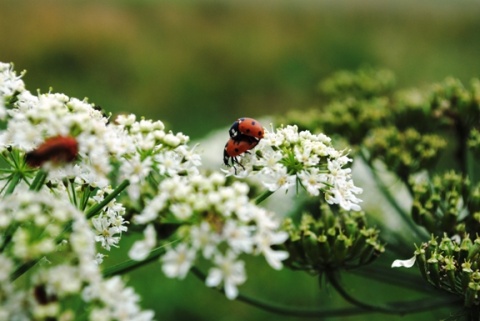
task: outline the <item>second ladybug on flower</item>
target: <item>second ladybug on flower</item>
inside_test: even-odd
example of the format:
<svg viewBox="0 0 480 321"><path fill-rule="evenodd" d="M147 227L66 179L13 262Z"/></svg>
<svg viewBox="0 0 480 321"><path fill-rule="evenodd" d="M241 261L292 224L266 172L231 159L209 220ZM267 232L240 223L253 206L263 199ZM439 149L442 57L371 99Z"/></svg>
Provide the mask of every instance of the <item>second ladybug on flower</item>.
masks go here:
<svg viewBox="0 0 480 321"><path fill-rule="evenodd" d="M236 120L229 130L230 138L226 144L224 150L223 160L225 165L229 166L233 166L236 172L235 164L240 165L243 169L243 166L236 157L244 153L248 153L249 150L253 149L264 136L264 128L258 121L252 118L243 117Z"/></svg>
<svg viewBox="0 0 480 321"><path fill-rule="evenodd" d="M259 140L264 137L264 129L262 125L256 120L252 118L243 117L245 118L240 118L235 121L229 130L230 137L234 139L240 135L243 135L256 138Z"/></svg>

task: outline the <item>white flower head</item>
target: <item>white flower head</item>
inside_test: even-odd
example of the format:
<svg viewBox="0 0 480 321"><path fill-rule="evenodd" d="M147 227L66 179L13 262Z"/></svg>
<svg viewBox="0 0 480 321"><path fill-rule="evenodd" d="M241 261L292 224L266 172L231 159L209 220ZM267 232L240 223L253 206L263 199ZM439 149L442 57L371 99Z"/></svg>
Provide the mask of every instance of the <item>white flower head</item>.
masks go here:
<svg viewBox="0 0 480 321"><path fill-rule="evenodd" d="M219 286L223 281L223 288L228 299L234 300L238 295L238 290L237 286L243 284L246 280L244 262L237 259L236 255L232 252L228 252L225 256L221 255L217 255L214 260L216 267L211 268L206 279L206 285L210 287Z"/></svg>
<svg viewBox="0 0 480 321"><path fill-rule="evenodd" d="M154 226L150 224L145 228L144 233L144 239L135 242L131 248L129 252L129 256L132 260L141 261L145 259L154 247L156 244L156 232Z"/></svg>
<svg viewBox="0 0 480 321"><path fill-rule="evenodd" d="M176 278L184 278L193 264L197 257L202 257L219 269L211 271L210 284L223 281L223 273L218 266L230 260L234 260L241 255L263 255L273 268L278 269L282 267L282 261L287 258L286 252L273 250L272 246L285 242L287 234L280 231L280 219L264 209L259 207L250 201L248 184L236 182L229 186L224 176L218 173L214 173L208 176L200 175L166 177L158 186L158 193L146 205L144 210L132 219L137 223L163 222L173 219L180 227L174 231L174 239L181 238L181 243L171 245L162 259L162 268L167 277ZM246 274L242 272L240 277L227 277L226 286L227 295L232 299L236 294L236 287L246 280ZM145 246L141 243L134 246ZM243 272L243 261L241 264Z"/></svg>
<svg viewBox="0 0 480 321"><path fill-rule="evenodd" d="M193 249L188 247L186 243L182 243L174 248L170 248L162 258L162 269L166 276L173 278L184 279L193 264L196 257L196 251Z"/></svg>
<svg viewBox="0 0 480 321"><path fill-rule="evenodd" d="M242 156L241 165L244 169L242 176L248 175L262 183L269 191L273 192L281 189L286 190L297 184L305 188L306 192L312 196L318 196L322 193L329 204L337 204L347 210L359 211L361 209L358 204L362 201L356 196L363 191L354 185L351 174L351 169L344 167L352 161L343 151L339 151L332 147L330 138L322 134L315 135L307 131L298 132L298 126L279 127L276 131L265 131L265 135L255 148L255 152ZM231 168L228 173L231 174Z"/></svg>

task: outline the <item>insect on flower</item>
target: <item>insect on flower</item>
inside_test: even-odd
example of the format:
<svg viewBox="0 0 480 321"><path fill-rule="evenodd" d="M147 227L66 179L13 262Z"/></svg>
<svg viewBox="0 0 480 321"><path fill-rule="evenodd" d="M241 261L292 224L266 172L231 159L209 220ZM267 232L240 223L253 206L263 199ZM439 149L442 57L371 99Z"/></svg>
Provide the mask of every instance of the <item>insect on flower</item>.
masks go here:
<svg viewBox="0 0 480 321"><path fill-rule="evenodd" d="M245 167L238 161L237 156L238 156L244 153L248 153L248 151L254 148L258 144L259 140L258 138L243 135L239 135L234 138L230 138L226 144L224 150L224 157L223 155L224 164L228 166L233 166L236 172L235 164L239 164L243 169Z"/></svg>
<svg viewBox="0 0 480 321"><path fill-rule="evenodd" d="M258 140L264 138L264 129L262 125L256 120L252 118L244 117L235 121L229 130L230 137L235 139L240 136L248 136L257 138Z"/></svg>
<svg viewBox="0 0 480 321"><path fill-rule="evenodd" d="M39 146L35 150L31 151L26 154L26 162L29 166L34 167L38 167L44 164L45 162L50 161L54 163L70 162L74 161L77 157L78 153L78 144L77 140L73 137L69 136L56 136L47 139Z"/></svg>

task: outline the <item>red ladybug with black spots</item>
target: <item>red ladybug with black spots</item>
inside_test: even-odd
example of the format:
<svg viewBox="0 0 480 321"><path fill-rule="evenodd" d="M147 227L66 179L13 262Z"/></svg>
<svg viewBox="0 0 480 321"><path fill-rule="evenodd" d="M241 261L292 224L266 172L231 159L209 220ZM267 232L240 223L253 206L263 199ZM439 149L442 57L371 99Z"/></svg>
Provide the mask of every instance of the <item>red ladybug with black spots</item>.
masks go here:
<svg viewBox="0 0 480 321"><path fill-rule="evenodd" d="M223 159L225 165L234 167L236 173L235 163L244 168L244 167L239 161L237 157L238 156L244 153L248 153L248 151L254 148L258 144L259 140L258 138L242 135L238 135L234 138L230 138L225 145Z"/></svg>
<svg viewBox="0 0 480 321"><path fill-rule="evenodd" d="M256 120L252 118L244 117L236 120L233 124L229 130L230 137L235 138L241 135L247 136L254 137L261 140L264 136L264 129L262 125Z"/></svg>
<svg viewBox="0 0 480 321"><path fill-rule="evenodd" d="M237 155L238 156L244 153L248 153L249 150L253 149L264 136L264 128L258 121L252 118L242 117L235 121L229 130L230 138L226 144L224 150L223 160L225 165L229 166L233 166L236 172L235 164L237 164L243 168L245 167L238 161Z"/></svg>

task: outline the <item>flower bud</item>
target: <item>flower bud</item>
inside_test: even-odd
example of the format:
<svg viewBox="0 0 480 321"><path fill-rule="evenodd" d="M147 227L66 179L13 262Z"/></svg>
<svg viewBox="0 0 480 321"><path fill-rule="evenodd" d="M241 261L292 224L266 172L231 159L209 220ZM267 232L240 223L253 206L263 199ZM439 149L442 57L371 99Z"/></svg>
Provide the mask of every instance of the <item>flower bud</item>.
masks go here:
<svg viewBox="0 0 480 321"><path fill-rule="evenodd" d="M320 262L320 252L318 244L317 237L313 232L309 231L308 231L303 235L302 240L303 247L306 257L312 266L318 266Z"/></svg>
<svg viewBox="0 0 480 321"><path fill-rule="evenodd" d="M320 256L323 262L328 262L330 259L331 255L331 251L330 244L328 241L327 236L323 235L319 235L321 236L318 236L318 244L319 248Z"/></svg>
<svg viewBox="0 0 480 321"><path fill-rule="evenodd" d="M465 297L465 306L469 307L473 305L478 305L478 295L480 291L480 285L477 281L473 281L468 284L468 286Z"/></svg>
<svg viewBox="0 0 480 321"><path fill-rule="evenodd" d="M471 279L471 275L473 272L473 270L471 268L471 264L468 260L467 262L463 263L461 267L462 267L461 281L462 291L466 291Z"/></svg>
<svg viewBox="0 0 480 321"><path fill-rule="evenodd" d="M352 242L351 241L348 237L343 234L341 234L337 236L337 237L334 244L334 252L333 254L337 263L339 263L343 261Z"/></svg>
<svg viewBox="0 0 480 321"><path fill-rule="evenodd" d="M473 243L469 237L468 233L465 238L462 241L460 245L460 249L458 255L458 262L462 263L466 261L464 260L467 260L469 253L469 249L472 247Z"/></svg>
<svg viewBox="0 0 480 321"><path fill-rule="evenodd" d="M437 255L434 256L427 260L427 269L430 281L433 282L434 285L438 287L440 284L440 280L439 261Z"/></svg>

